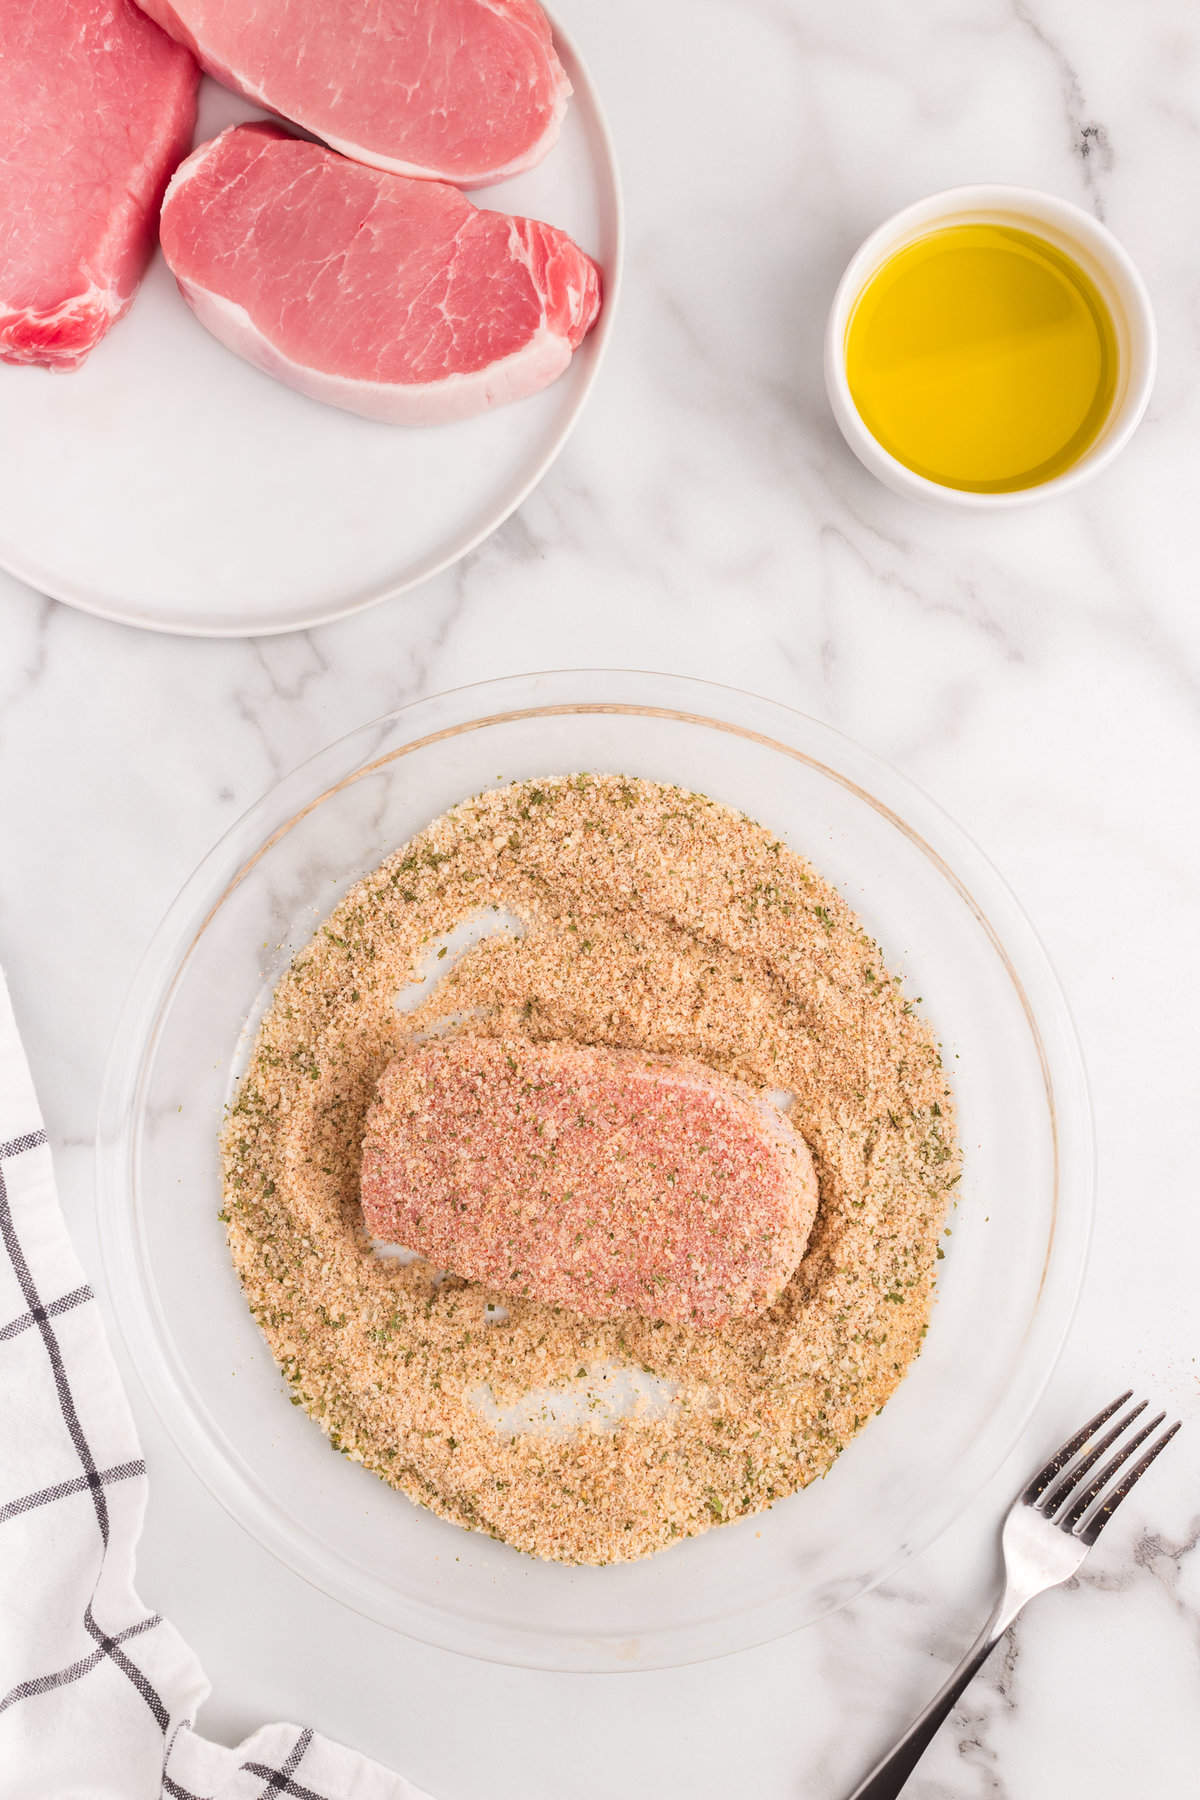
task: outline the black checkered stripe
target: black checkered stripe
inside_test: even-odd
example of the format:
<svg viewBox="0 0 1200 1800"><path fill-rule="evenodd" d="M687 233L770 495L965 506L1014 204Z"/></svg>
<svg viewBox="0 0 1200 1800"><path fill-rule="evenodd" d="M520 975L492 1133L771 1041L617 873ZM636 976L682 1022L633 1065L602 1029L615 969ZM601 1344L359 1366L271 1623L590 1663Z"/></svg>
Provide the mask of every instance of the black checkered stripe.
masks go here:
<svg viewBox="0 0 1200 1800"><path fill-rule="evenodd" d="M35 1329L40 1335L51 1369L58 1405L80 1465L80 1474L0 1504L0 1524L39 1508L67 1503L83 1492L89 1494L102 1546L101 1571L109 1550L110 1524L107 1490L117 1483L145 1477L145 1462L139 1458L102 1469L97 1466L80 1419L54 1320L81 1306L95 1304L93 1292L86 1283L47 1301L38 1290L16 1228L5 1173L6 1163L47 1145L46 1133L40 1129L0 1144L0 1248L11 1264L27 1310L0 1328L0 1358L5 1344ZM182 1786L166 1773L172 1719L166 1702L137 1661L135 1645L162 1624L160 1615L149 1614L113 1630L97 1621L94 1610L100 1574L83 1606L82 1624L95 1649L64 1667L30 1677L0 1696L0 1714L39 1695L82 1680L107 1660L123 1673L144 1702L164 1736L163 1794L174 1800L212 1800ZM239 1772L264 1781L257 1800L287 1796L291 1800L335 1800L332 1796L319 1794L296 1777L313 1737L312 1730L301 1730L290 1753L277 1769L253 1760L241 1763ZM176 1732L187 1722L176 1721Z"/></svg>
<svg viewBox="0 0 1200 1800"><path fill-rule="evenodd" d="M108 1551L110 1524L106 1490L112 1483L145 1475L144 1461L133 1461L102 1471L97 1467L80 1420L53 1320L94 1298L86 1284L48 1302L39 1294L13 1219L4 1164L45 1144L45 1131L37 1131L0 1145L0 1241L13 1269L28 1310L0 1330L0 1341L10 1341L30 1328L39 1331L53 1375L58 1404L81 1467L79 1476L13 1499L0 1510L0 1522L39 1507L56 1504L85 1491L90 1494L104 1553ZM84 1606L83 1625L97 1649L66 1667L21 1681L0 1699L0 1712L46 1691L81 1679L107 1657L125 1674L142 1697L165 1734L170 1716L163 1700L123 1646L158 1626L158 1615L148 1616L113 1632L102 1627L94 1617L95 1588Z"/></svg>
<svg viewBox="0 0 1200 1800"><path fill-rule="evenodd" d="M273 1769L263 1763L253 1760L245 1761L239 1765L239 1772L265 1779L266 1783L257 1800L274 1800L278 1796L287 1796L294 1800L330 1800L329 1796L321 1794L294 1778L301 1762L313 1739L314 1733L306 1727L299 1734L293 1749L279 1768ZM210 1796L202 1796L185 1787L164 1772L162 1791L171 1800L210 1800Z"/></svg>

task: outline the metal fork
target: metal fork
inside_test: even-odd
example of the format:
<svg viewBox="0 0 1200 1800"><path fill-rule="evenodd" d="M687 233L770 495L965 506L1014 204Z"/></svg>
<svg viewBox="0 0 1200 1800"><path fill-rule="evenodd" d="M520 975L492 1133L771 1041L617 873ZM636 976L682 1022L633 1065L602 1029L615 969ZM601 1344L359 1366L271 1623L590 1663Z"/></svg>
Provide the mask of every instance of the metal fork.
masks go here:
<svg viewBox="0 0 1200 1800"><path fill-rule="evenodd" d="M895 1800L958 1698L1027 1603L1037 1595L1067 1580L1079 1567L1113 1513L1181 1426L1179 1420L1164 1429L1130 1468L1127 1462L1164 1421L1162 1411L1126 1440L1093 1476L1092 1469L1146 1408L1147 1401L1138 1402L1101 1436L1101 1429L1133 1397L1130 1389L1102 1410L1065 1443L1012 1504L1003 1526L1002 1545L1005 1578L1002 1595L972 1648L891 1753L884 1758L851 1795L848 1800Z"/></svg>

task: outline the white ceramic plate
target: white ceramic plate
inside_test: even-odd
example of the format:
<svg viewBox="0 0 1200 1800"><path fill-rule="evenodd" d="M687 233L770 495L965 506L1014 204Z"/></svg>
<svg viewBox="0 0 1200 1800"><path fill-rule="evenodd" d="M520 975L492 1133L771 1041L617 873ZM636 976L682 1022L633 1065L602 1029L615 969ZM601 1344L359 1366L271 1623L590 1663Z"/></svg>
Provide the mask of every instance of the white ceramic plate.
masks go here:
<svg viewBox="0 0 1200 1800"><path fill-rule="evenodd" d="M410 588L460 558L500 525L540 480L563 445L591 389L614 318L622 249L621 196L611 141L591 82L567 36L556 26L556 43L575 89L559 143L537 169L474 196L483 206L540 217L567 230L602 266L606 288L602 315L564 375L544 393L459 424L417 430L373 423L305 399L234 357L195 321L158 256L132 308L79 372L0 367L4 428L0 452L0 565L35 588L85 610L134 625L193 635L259 635L324 623ZM207 80L202 87L198 141L259 112Z"/></svg>

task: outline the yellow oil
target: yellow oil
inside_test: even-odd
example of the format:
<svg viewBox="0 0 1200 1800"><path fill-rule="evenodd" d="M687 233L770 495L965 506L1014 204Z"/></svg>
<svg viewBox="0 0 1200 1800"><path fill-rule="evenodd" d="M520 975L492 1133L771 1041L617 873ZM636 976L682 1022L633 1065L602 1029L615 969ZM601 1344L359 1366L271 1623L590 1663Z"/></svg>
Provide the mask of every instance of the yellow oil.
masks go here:
<svg viewBox="0 0 1200 1800"><path fill-rule="evenodd" d="M846 373L855 405L872 435L906 467L940 485L980 492L1015 491L1044 483L1073 466L1093 442L1111 409L1118 373L1118 341L1111 313L1087 273L1064 252L1032 233L1006 225L975 223L938 228L897 252L876 272L856 302L845 336Z"/></svg>

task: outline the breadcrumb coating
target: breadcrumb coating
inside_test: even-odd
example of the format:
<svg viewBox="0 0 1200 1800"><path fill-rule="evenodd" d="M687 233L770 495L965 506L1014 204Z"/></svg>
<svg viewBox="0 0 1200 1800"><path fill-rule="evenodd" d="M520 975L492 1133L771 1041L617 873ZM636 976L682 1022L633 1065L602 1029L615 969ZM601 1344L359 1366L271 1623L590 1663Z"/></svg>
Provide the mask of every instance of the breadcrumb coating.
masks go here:
<svg viewBox="0 0 1200 1800"><path fill-rule="evenodd" d="M807 1146L779 1111L748 1088L695 1062L573 1044L481 1039L467 1034L402 1051L385 1070L365 1125L362 1206L369 1233L508 1297L531 1298L595 1319L628 1312L712 1330L760 1312L775 1300L801 1260L817 1208L817 1184Z"/></svg>
<svg viewBox="0 0 1200 1800"><path fill-rule="evenodd" d="M595 1564L636 1558L770 1505L829 1471L842 1448L887 1400L918 1353L929 1316L945 1208L960 1171L952 1100L933 1033L837 891L767 829L701 795L633 777L579 775L519 783L467 800L433 822L349 891L279 983L222 1136L229 1245L249 1303L293 1393L339 1449L436 1513L540 1557ZM691 1060L756 1089L791 1093L790 1118L812 1153L821 1200L802 1261L777 1299L757 1317L711 1330L629 1314L600 1320L374 1253L359 1202L364 1123L384 1070L399 1052L437 1031L510 1041L571 1043ZM558 1435L499 1427L496 1410L544 1389L582 1395L613 1364L657 1376L672 1397L665 1408ZM490 936L453 962L414 1011L395 1005L448 930L495 907L522 921L525 935Z"/></svg>

